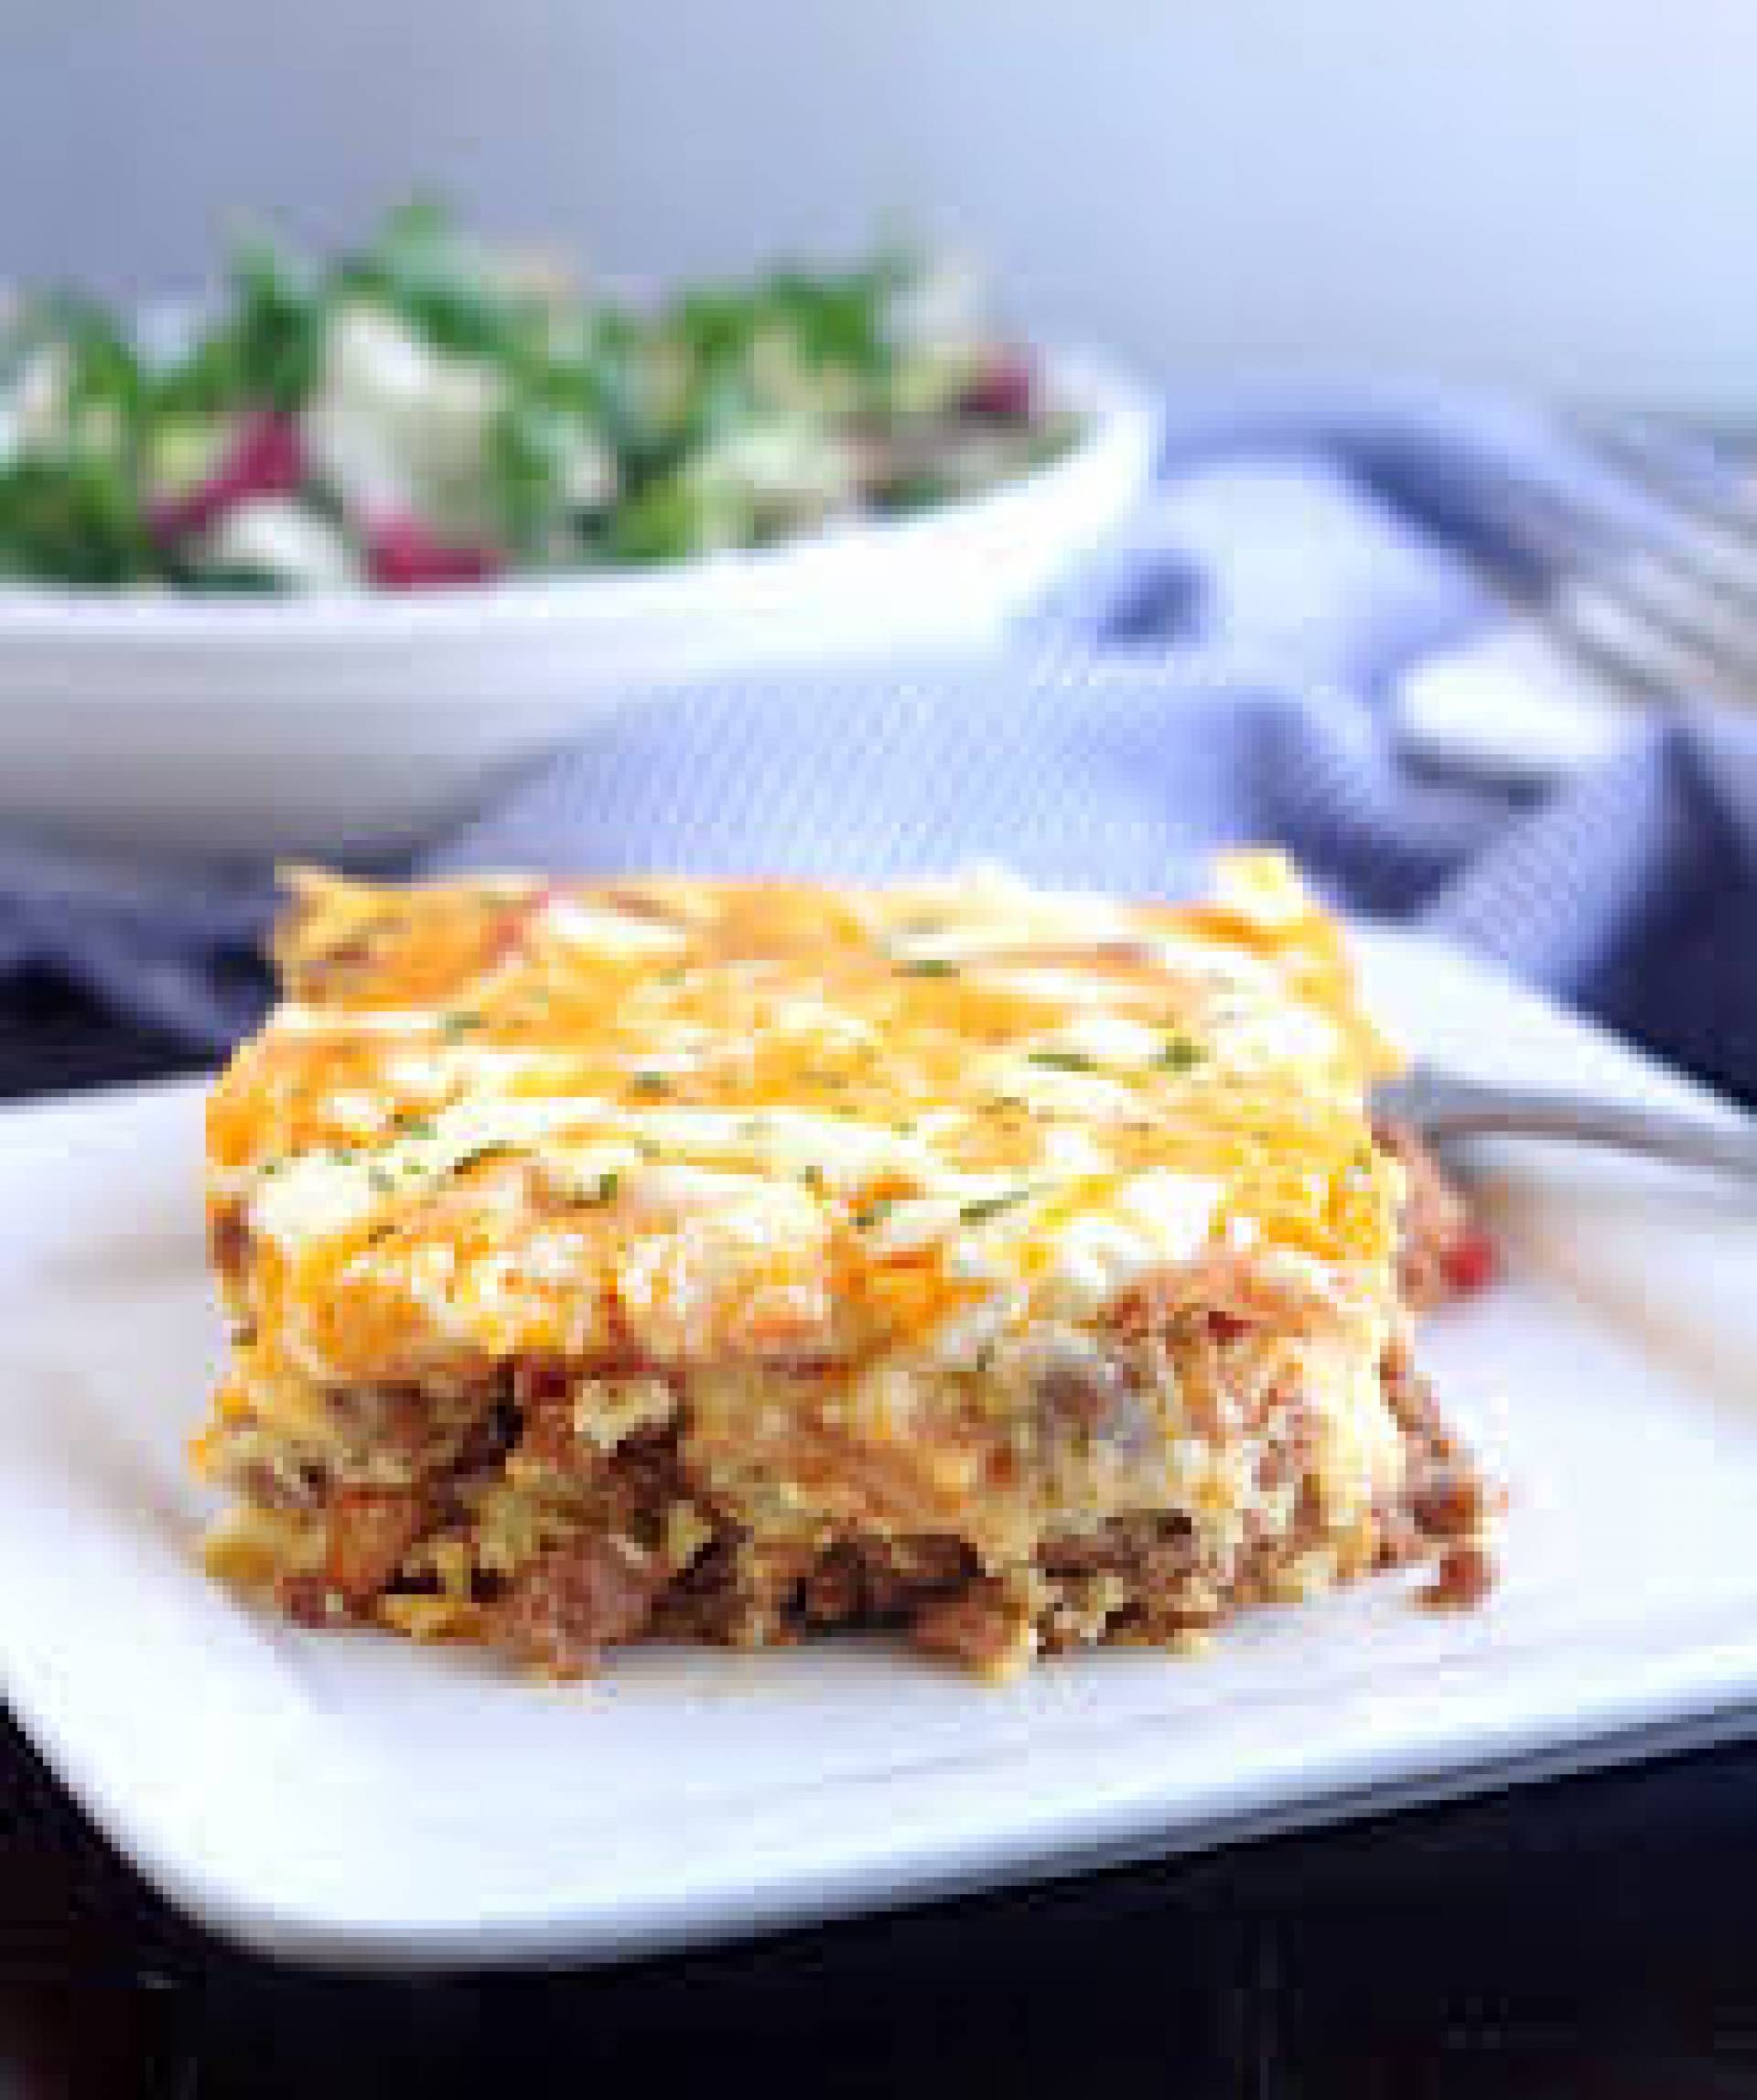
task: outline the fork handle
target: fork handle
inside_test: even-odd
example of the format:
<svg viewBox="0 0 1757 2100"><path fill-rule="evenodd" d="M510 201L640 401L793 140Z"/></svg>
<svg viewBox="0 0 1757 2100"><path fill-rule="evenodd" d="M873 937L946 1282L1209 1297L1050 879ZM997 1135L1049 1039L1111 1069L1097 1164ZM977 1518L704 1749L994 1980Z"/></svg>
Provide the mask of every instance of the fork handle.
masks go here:
<svg viewBox="0 0 1757 2100"><path fill-rule="evenodd" d="M1730 1175L1757 1187L1757 1122L1721 1122L1701 1115L1554 1094L1538 1091L1495 1087L1449 1078L1434 1085L1422 1104L1421 1125L1426 1133L1438 1138L1492 1134L1548 1137L1601 1145Z"/></svg>

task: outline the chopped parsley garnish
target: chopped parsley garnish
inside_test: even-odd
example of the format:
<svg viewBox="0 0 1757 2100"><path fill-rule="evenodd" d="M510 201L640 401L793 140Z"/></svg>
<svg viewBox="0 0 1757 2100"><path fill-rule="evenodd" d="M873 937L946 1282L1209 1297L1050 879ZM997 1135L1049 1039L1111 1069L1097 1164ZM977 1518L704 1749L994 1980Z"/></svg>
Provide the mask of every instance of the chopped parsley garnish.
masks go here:
<svg viewBox="0 0 1757 2100"><path fill-rule="evenodd" d="M894 1210L897 1199L889 1197L878 1199L859 1208L854 1214L854 1224L860 1230L868 1230L881 1222Z"/></svg>
<svg viewBox="0 0 1757 2100"><path fill-rule="evenodd" d="M456 1009L444 1015L440 1023L440 1033L446 1039L455 1039L484 1026L484 1018L480 1012L469 1009Z"/></svg>
<svg viewBox="0 0 1757 2100"><path fill-rule="evenodd" d="M977 1224L987 1221L1026 1200L1030 1192L1025 1189L1017 1189L989 1197L973 1200L960 1206L959 1217L965 1224Z"/></svg>
<svg viewBox="0 0 1757 2100"><path fill-rule="evenodd" d="M1187 1037L1172 1037L1153 1061L1160 1068L1175 1072L1187 1072L1202 1061L1204 1053L1200 1044Z"/></svg>
<svg viewBox="0 0 1757 2100"><path fill-rule="evenodd" d="M899 974L911 976L945 978L958 975L958 965L949 959L939 957L920 957L902 961L898 965Z"/></svg>
<svg viewBox="0 0 1757 2100"><path fill-rule="evenodd" d="M587 1201L597 1204L608 1204L615 1199L620 1184L620 1170L609 1169L599 1175L588 1194Z"/></svg>
<svg viewBox="0 0 1757 2100"><path fill-rule="evenodd" d="M401 1135L424 1139L432 1138L436 1134L436 1126L431 1118L420 1115L402 1114L393 1118L393 1128Z"/></svg>
<svg viewBox="0 0 1757 2100"><path fill-rule="evenodd" d="M645 1071L635 1073L631 1082L632 1091L638 1094L652 1097L668 1096L674 1090L674 1082L666 1074L653 1071Z"/></svg>
<svg viewBox="0 0 1757 2100"><path fill-rule="evenodd" d="M395 1175L391 1168L380 1163L375 1162L368 1168L368 1182L371 1189L376 1193L386 1195L393 1193L397 1186Z"/></svg>
<svg viewBox="0 0 1757 2100"><path fill-rule="evenodd" d="M800 1179L803 1186L814 1191L821 1191L825 1184L823 1168L815 1163L807 1165L801 1170Z"/></svg>
<svg viewBox="0 0 1757 2100"><path fill-rule="evenodd" d="M1095 1061L1089 1056L1078 1050L1050 1048L1027 1052L1027 1061L1042 1068L1076 1072L1090 1072L1095 1070Z"/></svg>

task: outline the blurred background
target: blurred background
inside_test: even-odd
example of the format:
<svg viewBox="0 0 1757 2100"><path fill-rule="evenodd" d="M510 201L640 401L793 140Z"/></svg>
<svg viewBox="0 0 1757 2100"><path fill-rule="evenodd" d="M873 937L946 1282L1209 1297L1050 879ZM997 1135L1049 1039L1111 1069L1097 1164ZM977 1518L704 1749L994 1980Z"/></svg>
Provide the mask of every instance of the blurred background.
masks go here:
<svg viewBox="0 0 1757 2100"><path fill-rule="evenodd" d="M291 12L221 0L5 0L0 90L0 272L27 280L73 275L108 292L157 294L207 283L227 225L260 215L321 246L348 240L414 187L439 182L488 230L574 244L599 269L652 279L741 269L780 249L846 253L889 219L949 234L980 252L1029 328L1102 342L1166 380L1417 368L1437 375L1735 414L1748 406L1757 359L1757 304L1735 225L1756 184L1757 11L1719 0L1479 0L1450 7L1353 0L909 0L867 8L805 0L308 1Z"/></svg>

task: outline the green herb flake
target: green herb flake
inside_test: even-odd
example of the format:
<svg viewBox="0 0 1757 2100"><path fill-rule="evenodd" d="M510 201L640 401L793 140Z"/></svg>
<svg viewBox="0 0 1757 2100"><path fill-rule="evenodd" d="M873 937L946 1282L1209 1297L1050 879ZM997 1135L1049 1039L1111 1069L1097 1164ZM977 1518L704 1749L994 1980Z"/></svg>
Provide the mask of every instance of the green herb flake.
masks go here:
<svg viewBox="0 0 1757 2100"><path fill-rule="evenodd" d="M855 1212L853 1221L857 1229L864 1231L872 1229L889 1216L895 1207L897 1198L881 1198L860 1207Z"/></svg>
<svg viewBox="0 0 1757 2100"><path fill-rule="evenodd" d="M588 1201L600 1205L611 1203L617 1194L620 1179L620 1170L610 1169L599 1174L588 1196Z"/></svg>
<svg viewBox="0 0 1757 2100"><path fill-rule="evenodd" d="M809 1164L801 1170L800 1179L803 1186L815 1192L821 1192L825 1186L825 1175L821 1165Z"/></svg>
<svg viewBox="0 0 1757 2100"><path fill-rule="evenodd" d="M1189 1072L1202 1061L1204 1054L1202 1046L1188 1037L1170 1038L1153 1061L1159 1068L1179 1072Z"/></svg>
<svg viewBox="0 0 1757 2100"><path fill-rule="evenodd" d="M1073 1072L1090 1072L1095 1070L1095 1061L1084 1053L1070 1050L1051 1048L1028 1051L1027 1061L1042 1068Z"/></svg>
<svg viewBox="0 0 1757 2100"><path fill-rule="evenodd" d="M420 1139L430 1139L436 1136L436 1125L430 1117L413 1114L400 1114L393 1120L393 1128L401 1135Z"/></svg>
<svg viewBox="0 0 1757 2100"><path fill-rule="evenodd" d="M930 956L910 959L900 963L897 967L900 975L919 977L947 978L959 975L957 964L949 959Z"/></svg>
<svg viewBox="0 0 1757 2100"><path fill-rule="evenodd" d="M447 1012L442 1017L439 1026L440 1035L447 1040L455 1040L484 1026L484 1018L481 1013L469 1009L458 1009Z"/></svg>
<svg viewBox="0 0 1757 2100"><path fill-rule="evenodd" d="M637 1094L648 1097L662 1097L674 1093L674 1082L663 1072L652 1071L638 1072L631 1081L631 1090Z"/></svg>
<svg viewBox="0 0 1757 2100"><path fill-rule="evenodd" d="M965 1224L978 1224L988 1221L1026 1200L1030 1191L1024 1189L1017 1189L986 1198L972 1200L960 1207L959 1217Z"/></svg>

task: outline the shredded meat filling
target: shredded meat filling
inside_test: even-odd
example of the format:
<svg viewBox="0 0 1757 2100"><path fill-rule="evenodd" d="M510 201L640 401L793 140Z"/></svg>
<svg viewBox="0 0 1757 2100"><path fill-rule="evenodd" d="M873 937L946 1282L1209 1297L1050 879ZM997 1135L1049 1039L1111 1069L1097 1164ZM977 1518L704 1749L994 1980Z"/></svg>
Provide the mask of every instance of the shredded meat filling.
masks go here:
<svg viewBox="0 0 1757 2100"><path fill-rule="evenodd" d="M547 1554L513 1582L494 1610L497 1627L507 1649L519 1661L558 1676L574 1676L592 1670L608 1646L633 1640L645 1630L665 1577L663 1567L638 1547L615 1536L592 1536L574 1541Z"/></svg>
<svg viewBox="0 0 1757 2100"><path fill-rule="evenodd" d="M429 1498L423 1491L349 1486L338 1491L329 1505L324 1580L353 1609L365 1607L392 1581L405 1556L427 1528L433 1516Z"/></svg>
<svg viewBox="0 0 1757 2100"><path fill-rule="evenodd" d="M978 1578L955 1595L923 1605L910 1622L911 1639L919 1649L957 1663L984 1675L1000 1673L1029 1653L1032 1629L1029 1612L993 1578Z"/></svg>

